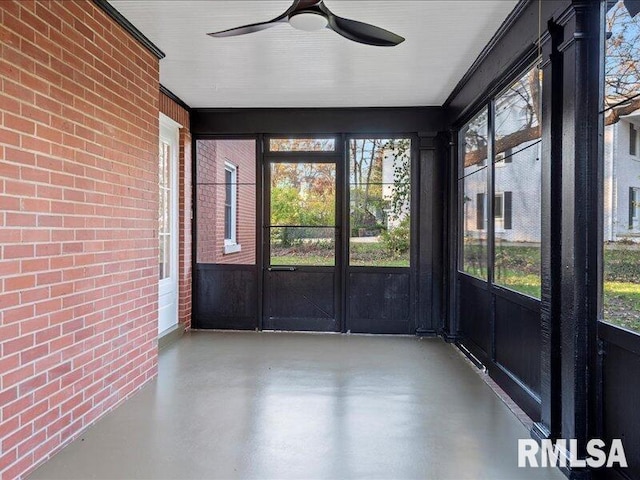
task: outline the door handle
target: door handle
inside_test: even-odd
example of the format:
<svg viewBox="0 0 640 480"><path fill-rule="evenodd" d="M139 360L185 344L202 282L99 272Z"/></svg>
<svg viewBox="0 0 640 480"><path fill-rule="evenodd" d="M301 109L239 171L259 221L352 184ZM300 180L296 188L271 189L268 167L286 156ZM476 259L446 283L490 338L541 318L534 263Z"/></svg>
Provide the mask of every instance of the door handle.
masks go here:
<svg viewBox="0 0 640 480"><path fill-rule="evenodd" d="M270 267L266 270L271 271L290 271L292 272L297 270L297 268L295 267Z"/></svg>

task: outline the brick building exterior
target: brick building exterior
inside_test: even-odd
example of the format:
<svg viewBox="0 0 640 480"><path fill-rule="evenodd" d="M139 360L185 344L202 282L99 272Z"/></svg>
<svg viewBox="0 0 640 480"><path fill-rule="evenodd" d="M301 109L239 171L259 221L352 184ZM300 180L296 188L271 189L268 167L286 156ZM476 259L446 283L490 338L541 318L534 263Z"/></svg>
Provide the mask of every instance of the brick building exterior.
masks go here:
<svg viewBox="0 0 640 480"><path fill-rule="evenodd" d="M0 1L0 7L0 265L0 478L16 478L27 474L85 429L157 375L158 242L157 233L159 110L181 123L180 204L180 292L179 319L186 328L190 325L190 147L188 113L159 94L159 60L94 3L85 1L45 2Z"/></svg>
<svg viewBox="0 0 640 480"><path fill-rule="evenodd" d="M197 222L198 250L197 259L198 263L237 264L253 265L256 261L256 153L255 140L198 140L197 145L197 191L198 201ZM225 178L226 166L236 169L236 181L229 187L235 187L235 207L236 214L232 227L235 231L237 248L225 248L225 199L227 182Z"/></svg>

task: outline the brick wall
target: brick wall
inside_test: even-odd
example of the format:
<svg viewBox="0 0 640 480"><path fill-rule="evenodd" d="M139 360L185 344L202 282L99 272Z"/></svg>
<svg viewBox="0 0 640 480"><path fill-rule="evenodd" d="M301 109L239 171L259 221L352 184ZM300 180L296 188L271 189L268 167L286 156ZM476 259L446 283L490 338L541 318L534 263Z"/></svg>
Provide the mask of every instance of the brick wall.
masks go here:
<svg viewBox="0 0 640 480"><path fill-rule="evenodd" d="M216 221L215 217L216 207L216 141L206 140L196 140L197 170L196 186L197 216L197 263L215 263L216 255Z"/></svg>
<svg viewBox="0 0 640 480"><path fill-rule="evenodd" d="M255 248L256 202L256 153L254 140L199 140L197 144L198 206L197 204L198 263L239 264L255 264L256 254ZM224 254L224 241L225 161L237 167L237 243L241 245L241 252Z"/></svg>
<svg viewBox="0 0 640 480"><path fill-rule="evenodd" d="M175 102L165 94L160 93L160 111L181 125L179 136L179 198L178 202L179 216L178 285L178 319L185 329L189 329L191 325L192 281L192 256L191 252L192 244L191 225L192 199L192 159L191 155L192 145L191 141L189 112Z"/></svg>
<svg viewBox="0 0 640 480"><path fill-rule="evenodd" d="M89 1L1 1L0 6L0 465L0 478L20 478L157 374L157 173L159 61Z"/></svg>

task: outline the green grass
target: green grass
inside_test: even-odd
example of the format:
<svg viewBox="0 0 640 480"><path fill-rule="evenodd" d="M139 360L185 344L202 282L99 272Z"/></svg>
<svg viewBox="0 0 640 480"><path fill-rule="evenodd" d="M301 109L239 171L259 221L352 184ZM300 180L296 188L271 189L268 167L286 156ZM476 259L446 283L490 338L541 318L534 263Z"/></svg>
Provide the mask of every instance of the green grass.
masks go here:
<svg viewBox="0 0 640 480"><path fill-rule="evenodd" d="M640 332L640 250L636 247L615 246L605 248L604 316L607 322ZM502 246L497 248L496 263L496 284L536 298L540 298L541 284L539 271L540 261L540 249L532 246ZM332 245L286 249L274 249L271 261L271 265L314 266L334 266L333 244ZM386 251L382 243L367 243L351 242L350 247L350 266L409 267L409 255L395 256ZM485 255L484 247L476 245L466 245L465 250L466 271L477 276L487 275L480 261Z"/></svg>
<svg viewBox="0 0 640 480"><path fill-rule="evenodd" d="M604 285L604 313L605 320L616 325L640 332L640 284L636 283L606 281Z"/></svg>
<svg viewBox="0 0 640 480"><path fill-rule="evenodd" d="M286 248L272 246L271 265L285 266L335 266L333 244L325 244L304 245ZM389 253L381 242L370 243L350 242L350 266L393 267L409 267L409 254L395 255Z"/></svg>
<svg viewBox="0 0 640 480"><path fill-rule="evenodd" d="M640 249L635 245L605 245L604 258L604 317L607 322L640 332ZM539 270L540 260L540 250L536 247L511 245L498 247L496 257L496 283L519 292L538 298L541 290ZM479 245L465 245L466 272L473 274L485 273L480 267L480 261L485 255L484 247Z"/></svg>
<svg viewBox="0 0 640 480"><path fill-rule="evenodd" d="M335 266L335 260L333 256L329 257L316 255L299 256L295 255L272 255L271 260L271 265L274 266Z"/></svg>

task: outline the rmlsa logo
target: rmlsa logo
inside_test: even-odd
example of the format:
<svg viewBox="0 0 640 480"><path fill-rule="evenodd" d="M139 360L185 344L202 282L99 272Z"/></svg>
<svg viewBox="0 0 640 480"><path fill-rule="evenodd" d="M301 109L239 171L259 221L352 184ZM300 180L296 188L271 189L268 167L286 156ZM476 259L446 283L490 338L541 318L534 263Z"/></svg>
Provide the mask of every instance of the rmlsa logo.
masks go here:
<svg viewBox="0 0 640 480"><path fill-rule="evenodd" d="M567 439L559 439L555 441L548 439L544 439L539 443L532 439L518 439L518 467L570 467L575 468L588 467L595 468L619 466L624 468L628 466L621 439L612 440L610 448L607 452L605 441L598 439L593 439L588 442L586 448L587 457L581 459L577 458L578 443L576 439L570 439L567 447Z"/></svg>

